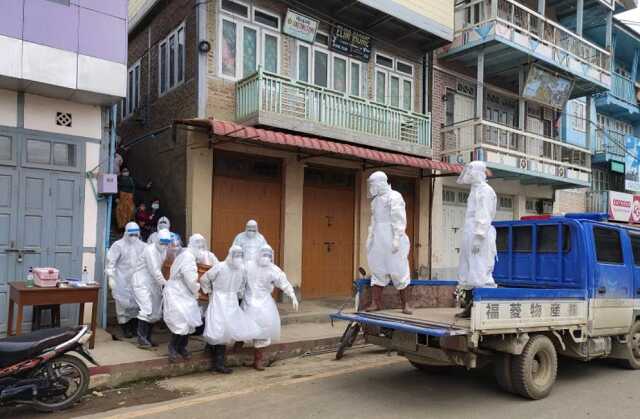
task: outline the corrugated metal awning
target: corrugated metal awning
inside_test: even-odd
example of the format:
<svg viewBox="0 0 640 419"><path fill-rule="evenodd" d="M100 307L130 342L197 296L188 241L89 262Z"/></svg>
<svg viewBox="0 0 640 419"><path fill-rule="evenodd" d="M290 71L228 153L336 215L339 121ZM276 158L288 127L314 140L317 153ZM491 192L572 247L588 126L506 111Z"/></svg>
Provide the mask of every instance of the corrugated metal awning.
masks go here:
<svg viewBox="0 0 640 419"><path fill-rule="evenodd" d="M210 130L212 134L233 139L252 141L319 152L323 154L333 154L347 156L352 158L383 163L386 165L401 166L433 170L450 173L461 173L464 165L446 163L404 154L384 151L313 137L303 136L265 129L246 126L233 122L210 119L188 119L186 120L175 120L176 124L202 127Z"/></svg>

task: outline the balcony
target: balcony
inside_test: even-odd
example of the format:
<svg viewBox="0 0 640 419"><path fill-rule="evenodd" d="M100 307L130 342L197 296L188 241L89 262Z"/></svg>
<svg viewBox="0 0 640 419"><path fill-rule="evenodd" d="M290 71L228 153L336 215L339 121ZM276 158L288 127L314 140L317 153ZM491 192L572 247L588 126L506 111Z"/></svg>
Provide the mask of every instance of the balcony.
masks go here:
<svg viewBox="0 0 640 419"><path fill-rule="evenodd" d="M604 130L600 128L596 130L593 163L600 163L613 160L623 163L625 162L625 152L626 136L622 133L610 130Z"/></svg>
<svg viewBox="0 0 640 419"><path fill-rule="evenodd" d="M520 180L522 184L550 184L562 188L582 187L590 185L590 154L588 150L531 133L486 121L472 119L446 127L441 130L442 159L449 162L465 163L471 160L484 160L497 177Z"/></svg>
<svg viewBox="0 0 640 419"><path fill-rule="evenodd" d="M328 89L318 87L259 70L254 74L238 82L236 89L236 120L242 124L267 126L389 150L425 157L431 157L431 120L429 115L415 113L392 107L380 105L361 98L351 96Z"/></svg>
<svg viewBox="0 0 640 419"><path fill-rule="evenodd" d="M595 98L595 104L598 112L606 114L612 117L634 123L640 120L640 111L638 108L638 102L636 98L636 91L635 84L631 79L615 73L612 76L612 86L610 91L597 94Z"/></svg>
<svg viewBox="0 0 640 419"><path fill-rule="evenodd" d="M566 74L576 79L572 97L578 97L609 89L611 85L610 62L610 53L542 15L514 0L478 0L459 4L455 7L455 30L453 43L441 49L441 58L455 60L469 67L475 67L478 53L483 50L485 54L485 76L489 77L499 74L501 78L508 77L517 81L517 67L537 59L553 70ZM514 68L511 75L504 71L509 68Z"/></svg>

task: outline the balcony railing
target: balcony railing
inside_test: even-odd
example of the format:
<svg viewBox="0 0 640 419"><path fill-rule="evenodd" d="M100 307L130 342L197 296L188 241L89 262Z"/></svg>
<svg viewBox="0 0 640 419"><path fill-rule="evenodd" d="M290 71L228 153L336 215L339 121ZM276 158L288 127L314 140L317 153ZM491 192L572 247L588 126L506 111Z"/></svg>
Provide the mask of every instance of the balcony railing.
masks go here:
<svg viewBox="0 0 640 419"><path fill-rule="evenodd" d="M316 123L320 125L391 140L423 146L431 147L431 115L419 114L388 106L381 105L359 98L293 80L260 70L254 74L238 82L236 89L236 119L245 120L262 113L270 113ZM320 126L318 135L323 135Z"/></svg>
<svg viewBox="0 0 640 419"><path fill-rule="evenodd" d="M601 154L605 153L617 158L620 160L624 160L625 156L625 150L626 138L625 134L612 130L597 128L596 131L594 152L597 154Z"/></svg>
<svg viewBox="0 0 640 419"><path fill-rule="evenodd" d="M586 208L588 212L608 212L608 198L609 196L608 191L589 191L586 196Z"/></svg>
<svg viewBox="0 0 640 419"><path fill-rule="evenodd" d="M531 133L487 121L479 121L474 119L446 127L441 130L442 154L451 160L452 156L462 156L462 160L466 161L470 158L482 158L489 163L494 163L518 173L524 173L534 176L550 176L567 178L567 181L589 182L591 170L590 154L588 150Z"/></svg>
<svg viewBox="0 0 640 419"><path fill-rule="evenodd" d="M630 79L616 73L612 74L612 83L611 94L617 98L628 103L633 105L637 105L636 95L634 82Z"/></svg>
<svg viewBox="0 0 640 419"><path fill-rule="evenodd" d="M472 30L479 29L489 21L496 21L505 25L513 31L512 37L518 34L533 38L551 50L554 58L558 58L559 63L565 61L567 53L580 61L597 67L601 70L609 72L609 66L610 54L604 49L593 44L557 23L550 20L514 0L476 0L468 3L459 3L455 8L455 20L456 30L454 42L454 47L464 45L467 33Z"/></svg>

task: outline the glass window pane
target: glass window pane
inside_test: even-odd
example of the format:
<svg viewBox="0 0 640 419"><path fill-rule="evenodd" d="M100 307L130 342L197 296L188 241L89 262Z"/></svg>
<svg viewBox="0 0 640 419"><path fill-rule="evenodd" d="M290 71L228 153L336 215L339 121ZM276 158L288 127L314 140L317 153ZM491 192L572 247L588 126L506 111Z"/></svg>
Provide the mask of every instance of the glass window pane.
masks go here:
<svg viewBox="0 0 640 419"><path fill-rule="evenodd" d="M327 81L328 77L328 54L318 51L314 51L314 83L319 86L328 87Z"/></svg>
<svg viewBox="0 0 640 419"><path fill-rule="evenodd" d="M261 24L272 27L279 30L279 19L276 17L269 14L264 13L258 10L254 10L254 21Z"/></svg>
<svg viewBox="0 0 640 419"><path fill-rule="evenodd" d="M180 82L184 80L185 53L185 38L184 29L180 29L178 32L178 60L177 64L178 68L177 75L177 81Z"/></svg>
<svg viewBox="0 0 640 419"><path fill-rule="evenodd" d="M315 42L317 43L328 46L329 44L329 39L328 35L318 32L316 33Z"/></svg>
<svg viewBox="0 0 640 419"><path fill-rule="evenodd" d="M351 95L358 96L360 96L360 65L356 64L357 63L352 63L351 66L351 73L350 77L351 87Z"/></svg>
<svg viewBox="0 0 640 419"><path fill-rule="evenodd" d="M399 107L400 99L400 82L399 78L392 76L390 79L390 94L389 92L391 106L398 107Z"/></svg>
<svg viewBox="0 0 640 419"><path fill-rule="evenodd" d="M298 63L298 79L305 82L309 82L309 48L303 45L299 46Z"/></svg>
<svg viewBox="0 0 640 419"><path fill-rule="evenodd" d="M623 263L623 259L620 236L618 230L614 229L598 227L594 227L593 232L595 243L596 253L598 262L604 263L621 264Z"/></svg>
<svg viewBox="0 0 640 419"><path fill-rule="evenodd" d="M229 0L222 0L221 5L222 9L231 13L237 14L244 17L248 17L248 7L242 4Z"/></svg>
<svg viewBox="0 0 640 419"><path fill-rule="evenodd" d="M264 59L265 65L265 70L269 72L276 73L278 72L278 38L274 36L269 35L265 35L264 55L265 55Z"/></svg>
<svg viewBox="0 0 640 419"><path fill-rule="evenodd" d="M165 93L167 86L167 43L162 43L160 49L160 91Z"/></svg>
<svg viewBox="0 0 640 419"><path fill-rule="evenodd" d="M634 263L636 266L640 266L640 234L636 233L628 232L631 243L633 256L634 258ZM1 151L0 155L2 155ZM1 142L1 137L0 140Z"/></svg>
<svg viewBox="0 0 640 419"><path fill-rule="evenodd" d="M397 70L406 74L412 75L413 73L413 66L401 62L397 62L397 67L396 65Z"/></svg>
<svg viewBox="0 0 640 419"><path fill-rule="evenodd" d="M408 81L404 80L403 83L403 109L407 110L411 110L412 106L411 107L412 101L412 83Z"/></svg>
<svg viewBox="0 0 640 419"><path fill-rule="evenodd" d="M169 40L169 88L173 87L175 84L175 75L176 77L175 71L176 49L176 41L175 36L171 36Z"/></svg>
<svg viewBox="0 0 640 419"><path fill-rule="evenodd" d="M253 73L257 70L257 31L248 27L244 27L243 32L243 78Z"/></svg>
<svg viewBox="0 0 640 419"><path fill-rule="evenodd" d="M380 72L376 72L376 101L383 104L386 103L385 96L386 81L386 77L385 73Z"/></svg>
<svg viewBox="0 0 640 419"><path fill-rule="evenodd" d="M223 20L222 37L222 50L221 54L222 58L222 73L225 75L235 77L236 73L236 24L225 20Z"/></svg>
<svg viewBox="0 0 640 419"><path fill-rule="evenodd" d="M0 160L12 160L13 153L12 152L12 140L10 137L4 136L0 136Z"/></svg>
<svg viewBox="0 0 640 419"><path fill-rule="evenodd" d="M380 55L376 55L376 64L384 66L393 69L393 61L391 58L384 56Z"/></svg>
<svg viewBox="0 0 640 419"><path fill-rule="evenodd" d="M334 57L333 68L333 88L338 91L342 92L346 92L346 73L347 69L346 64L346 60L338 57Z"/></svg>
<svg viewBox="0 0 640 419"><path fill-rule="evenodd" d="M71 144L55 143L53 147L53 153L54 165L65 166L75 166L75 145Z"/></svg>
<svg viewBox="0 0 640 419"><path fill-rule="evenodd" d="M27 140L27 162L34 163L46 164L50 164L51 146L49 142L33 140Z"/></svg>

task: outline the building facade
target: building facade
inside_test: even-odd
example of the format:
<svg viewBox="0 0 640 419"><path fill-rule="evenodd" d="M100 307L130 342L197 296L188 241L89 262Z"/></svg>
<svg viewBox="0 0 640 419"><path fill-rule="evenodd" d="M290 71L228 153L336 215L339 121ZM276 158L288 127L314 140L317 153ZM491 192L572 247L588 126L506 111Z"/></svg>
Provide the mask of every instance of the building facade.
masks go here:
<svg viewBox="0 0 640 419"><path fill-rule="evenodd" d="M609 91L615 83L611 63L613 14L633 5L610 1L546 1L486 0L478 2L459 2L455 7L455 30L453 42L439 49L435 55L432 121L435 152L443 161L464 163L473 160L484 160L494 174L489 181L498 195L497 219L517 219L524 216L566 212L570 206L574 211L585 210L584 188L589 188L592 181L592 161L590 139L596 132L579 140L568 132L566 111L568 99L579 98ZM445 278L456 275L467 191L456 184L454 178L443 178L435 181L433 228L435 237L444 238L433 243L433 277ZM584 99L582 103L588 109L593 106L593 99Z"/></svg>
<svg viewBox="0 0 640 419"><path fill-rule="evenodd" d="M316 1L223 0L201 3L186 0L170 2L138 2L131 16L129 66L140 77L139 95L127 101L139 105L126 109L118 129L132 173L164 186L158 191L177 231L183 234L202 233L220 259L225 257L235 235L244 229L245 221L255 218L292 283L303 298L344 297L351 295L351 284L359 266L366 267L365 242L370 217L365 179L375 170L383 168L391 177L391 184L406 196L409 234L413 242L411 262L414 273L428 265L429 189L434 166L446 167L434 160L430 111L430 64L427 53L453 39L453 1L353 1ZM174 129L150 136L178 119Z"/></svg>
<svg viewBox="0 0 640 419"><path fill-rule="evenodd" d="M126 94L127 0L117 0L106 2L90 0L51 1L47 0L10 0L3 3L0 15L0 49L3 54L0 64L0 333L5 333L7 317L8 282L24 279L29 268L54 266L59 269L61 277L80 277L84 267L100 281L103 272L104 228L106 221L106 201L96 194L96 173L108 171L109 142L110 108ZM76 321L78 313L75 307L63 307L61 314L63 323ZM32 313L29 309L25 314L25 327L29 327Z"/></svg>

